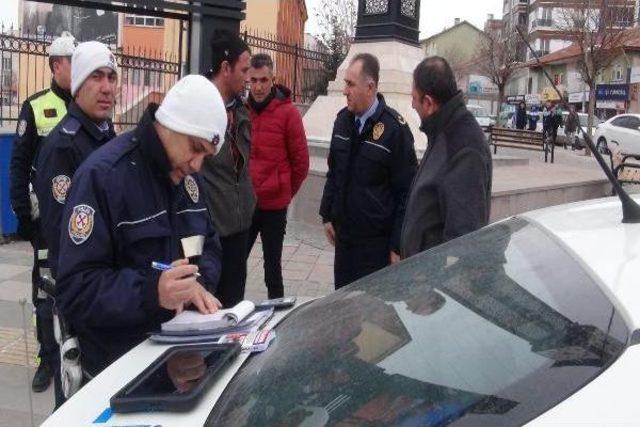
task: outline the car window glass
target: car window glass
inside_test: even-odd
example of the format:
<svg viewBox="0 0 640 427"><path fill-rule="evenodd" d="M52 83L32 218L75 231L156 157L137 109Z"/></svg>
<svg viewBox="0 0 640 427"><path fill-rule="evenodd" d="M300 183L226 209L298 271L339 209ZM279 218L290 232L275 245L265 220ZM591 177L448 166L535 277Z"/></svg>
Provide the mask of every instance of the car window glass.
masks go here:
<svg viewBox="0 0 640 427"><path fill-rule="evenodd" d="M268 352L252 356L226 389L210 415L206 425L269 426L327 425L332 426L370 425L495 427L522 425L559 403L605 370L623 352L629 332L618 312L576 260L542 231L523 219L510 219L442 245L365 278L341 290L298 309L276 329L277 337Z"/></svg>
<svg viewBox="0 0 640 427"><path fill-rule="evenodd" d="M627 128L631 129L632 130L638 130L640 126L640 119L636 117L630 116L628 116L626 124Z"/></svg>
<svg viewBox="0 0 640 427"><path fill-rule="evenodd" d="M615 119L610 123L614 126L619 127L626 127L627 119L626 117L620 117Z"/></svg>

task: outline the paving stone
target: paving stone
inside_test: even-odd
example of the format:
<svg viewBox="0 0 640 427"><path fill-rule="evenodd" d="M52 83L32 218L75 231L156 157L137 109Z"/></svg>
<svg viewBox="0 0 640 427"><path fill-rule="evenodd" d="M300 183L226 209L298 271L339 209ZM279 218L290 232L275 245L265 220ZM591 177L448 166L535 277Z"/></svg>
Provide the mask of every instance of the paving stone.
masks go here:
<svg viewBox="0 0 640 427"><path fill-rule="evenodd" d="M304 263L292 261L288 261L290 262L287 262L284 268L285 270L298 271L304 271L309 272L314 268L314 264L310 263Z"/></svg>
<svg viewBox="0 0 640 427"><path fill-rule="evenodd" d="M296 253L291 257L290 262L304 263L313 264L317 261L318 257L319 256L307 255L300 255Z"/></svg>
<svg viewBox="0 0 640 427"><path fill-rule="evenodd" d="M30 266L8 264L4 263L0 263L0 279L2 281L14 278L14 277L31 270ZM32 261L31 264L32 266Z"/></svg>

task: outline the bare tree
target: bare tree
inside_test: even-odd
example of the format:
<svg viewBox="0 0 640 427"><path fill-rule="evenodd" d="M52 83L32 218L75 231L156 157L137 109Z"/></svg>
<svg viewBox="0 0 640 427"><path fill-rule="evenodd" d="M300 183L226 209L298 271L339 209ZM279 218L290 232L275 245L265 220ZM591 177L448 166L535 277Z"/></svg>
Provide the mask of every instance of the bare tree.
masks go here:
<svg viewBox="0 0 640 427"><path fill-rule="evenodd" d="M556 24L559 29L569 35L570 39L579 52L578 68L581 78L589 89L588 131L591 136L595 113L597 80L599 76L621 53L628 33L623 30L633 22L633 1L619 0L573 0L570 8L563 9L559 20ZM586 153L591 154L587 147Z"/></svg>
<svg viewBox="0 0 640 427"><path fill-rule="evenodd" d="M502 103L505 98L505 88L517 70L523 66L520 53L522 44L516 32L506 31L505 33L495 32L486 32L486 37L481 41L477 61L477 68L479 73L487 77L498 89L497 99L498 107L497 116L500 118Z"/></svg>
<svg viewBox="0 0 640 427"><path fill-rule="evenodd" d="M328 49L331 56L331 62L330 67L333 78L339 66L347 55L349 48L354 36L357 17L357 0L321 0L316 12L319 27L321 31L318 37Z"/></svg>

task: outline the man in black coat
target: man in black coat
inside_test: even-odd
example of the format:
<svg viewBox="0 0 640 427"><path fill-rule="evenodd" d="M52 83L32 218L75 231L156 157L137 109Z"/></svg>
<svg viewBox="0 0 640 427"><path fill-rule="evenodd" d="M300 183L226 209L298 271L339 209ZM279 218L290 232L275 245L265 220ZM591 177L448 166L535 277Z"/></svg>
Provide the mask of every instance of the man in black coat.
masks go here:
<svg viewBox="0 0 640 427"><path fill-rule="evenodd" d="M415 69L412 93L413 106L422 120L421 130L428 136L428 148L419 166L408 200L401 238L401 256L406 258L450 240L476 230L486 225L489 220L491 200L492 162L490 151L482 130L473 116L465 107L463 95L458 89L452 70L445 59L438 57L424 59Z"/></svg>

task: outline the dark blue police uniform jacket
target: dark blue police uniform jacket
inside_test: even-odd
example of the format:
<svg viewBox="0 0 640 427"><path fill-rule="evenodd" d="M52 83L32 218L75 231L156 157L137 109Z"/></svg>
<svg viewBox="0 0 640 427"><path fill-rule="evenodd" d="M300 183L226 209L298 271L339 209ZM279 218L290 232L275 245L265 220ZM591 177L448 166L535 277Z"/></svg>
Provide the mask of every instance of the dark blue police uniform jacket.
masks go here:
<svg viewBox="0 0 640 427"><path fill-rule="evenodd" d="M361 242L362 243L383 240L388 241L389 249L399 252L400 234L405 211L406 200L417 169L417 161L414 146L414 139L408 125L399 113L387 106L382 95L378 94L379 105L375 112L366 122L360 134L355 127L355 116L345 108L338 113L334 126L328 159L328 171L319 212L324 222L332 222L337 229L337 238L343 241Z"/></svg>
<svg viewBox="0 0 640 427"><path fill-rule="evenodd" d="M100 130L96 124L88 118L75 102L70 102L67 114L45 139L38 155L35 170L35 190L39 205L41 222L41 230L49 247L48 260L54 279L57 274L57 261L62 217L67 193L74 174L80 165L89 155L103 144L116 136L111 121L106 122L107 127L104 131Z"/></svg>
<svg viewBox="0 0 640 427"><path fill-rule="evenodd" d="M153 125L154 106L149 109L135 131L121 135L93 153L77 171L66 203L61 236L58 277L56 285L58 306L79 339L83 369L94 375L146 338L148 332L159 330L161 323L170 319L175 313L160 307L158 299L159 272L151 268L152 261L168 263L183 257L179 239L196 235L205 235L204 250L199 262L202 283L210 292L214 292L220 275L221 246L211 223L197 176L188 176L177 186L168 179L171 166Z"/></svg>

